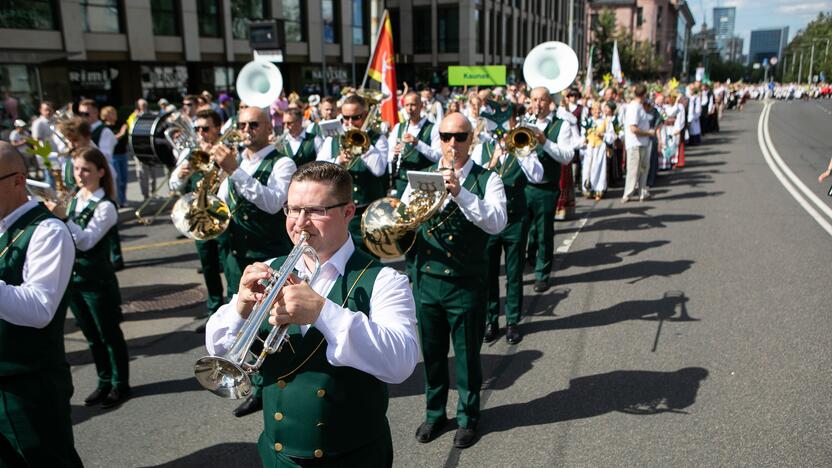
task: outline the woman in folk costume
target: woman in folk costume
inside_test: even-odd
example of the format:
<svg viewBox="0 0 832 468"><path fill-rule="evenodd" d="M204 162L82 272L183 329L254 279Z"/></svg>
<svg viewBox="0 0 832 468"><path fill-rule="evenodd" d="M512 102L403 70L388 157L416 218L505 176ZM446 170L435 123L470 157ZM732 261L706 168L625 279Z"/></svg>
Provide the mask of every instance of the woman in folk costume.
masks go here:
<svg viewBox="0 0 832 468"><path fill-rule="evenodd" d="M662 171L671 169L677 157L681 132L677 130L677 123L680 118L684 118L684 114L680 113L680 109L677 103L677 95L672 93L667 96L667 102L664 106L663 111L666 117L664 124L660 127L660 131L658 137L660 144L660 150L658 170Z"/></svg>
<svg viewBox="0 0 832 468"><path fill-rule="evenodd" d="M129 397L129 362L127 346L120 325L122 320L121 299L117 278L110 259L110 242L118 216L113 198L116 194L110 167L104 155L97 148L90 147L79 150L74 157L74 177L79 189L67 208L47 201L47 205L56 216L65 220L76 246L75 264L69 288L69 306L91 349L98 376L97 388L83 402L88 406L101 403L104 408L117 406Z"/></svg>
<svg viewBox="0 0 832 468"><path fill-rule="evenodd" d="M572 163L561 165L560 188L560 193L556 205L555 220L563 220L571 218L575 212L575 184ZM575 96L579 96L576 90L568 90L563 93L573 96L572 102L565 102L563 106L557 108L557 117L565 121L564 123L572 126L572 130L573 140L571 144L576 147L580 146L580 118L583 112L583 107L577 104Z"/></svg>
<svg viewBox="0 0 832 468"><path fill-rule="evenodd" d="M581 150L582 160L581 174L582 178L581 185L583 194L585 198L592 198L593 187L598 184L593 184L597 179L597 174L592 169L599 170L600 164L596 161L597 155L605 146L603 143L603 118L601 114L601 109L600 102L596 101L591 105L590 115L582 121L582 128L586 142L586 148ZM605 150L602 159L606 159ZM604 171L604 178L606 181L606 174Z"/></svg>

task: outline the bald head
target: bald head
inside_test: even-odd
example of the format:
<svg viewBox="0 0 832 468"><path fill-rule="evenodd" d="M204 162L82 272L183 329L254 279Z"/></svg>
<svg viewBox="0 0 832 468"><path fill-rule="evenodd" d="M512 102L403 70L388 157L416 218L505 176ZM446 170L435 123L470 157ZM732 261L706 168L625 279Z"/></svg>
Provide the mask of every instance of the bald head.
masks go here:
<svg viewBox="0 0 832 468"><path fill-rule="evenodd" d="M10 144L4 141L0 141L0 180L0 193L4 194L0 198L0 219L4 218L10 213L27 201L26 182L26 176L27 170L22 155Z"/></svg>
<svg viewBox="0 0 832 468"><path fill-rule="evenodd" d="M0 141L0 176L14 172L20 172L25 174L26 170L24 159L17 149L9 143L4 141Z"/></svg>
<svg viewBox="0 0 832 468"><path fill-rule="evenodd" d="M467 132L469 133L473 130L470 122L463 114L449 114L443 118L440 124L440 132Z"/></svg>
<svg viewBox="0 0 832 468"><path fill-rule="evenodd" d="M442 167L450 167L453 160L456 159L456 168L460 168L467 162L469 154L469 149L472 142L472 127L470 122L467 117L460 113L448 113L442 120L439 127L440 139L444 163ZM446 142L444 136L448 134L452 136ZM460 137L464 136L464 140Z"/></svg>
<svg viewBox="0 0 832 468"><path fill-rule="evenodd" d="M543 119L549 114L552 101L552 98L547 88L543 87L534 87L530 94L530 108L533 114L539 119Z"/></svg>

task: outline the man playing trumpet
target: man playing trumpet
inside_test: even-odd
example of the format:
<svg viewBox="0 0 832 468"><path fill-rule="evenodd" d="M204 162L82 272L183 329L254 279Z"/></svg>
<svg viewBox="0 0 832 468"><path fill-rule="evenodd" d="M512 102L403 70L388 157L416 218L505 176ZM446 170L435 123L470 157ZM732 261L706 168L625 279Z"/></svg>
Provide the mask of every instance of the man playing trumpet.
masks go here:
<svg viewBox="0 0 832 468"><path fill-rule="evenodd" d="M386 413L388 400L386 383L402 383L412 372L418 360L418 346L415 327L414 299L405 276L381 264L355 246L347 229L356 211L350 175L341 165L315 161L300 168L293 176L288 191L286 230L295 243L304 231L320 262L319 274L310 285L295 276L283 286L269 318L270 325L289 325L287 342L281 351L267 357L260 369L264 382L264 429L259 439L258 448L264 466L294 466L310 464L325 466L393 466L393 449ZM260 283L281 266L285 257L247 266L236 295L210 319L207 326L206 345L210 354L217 355L226 352L257 302L263 298L264 288ZM307 276L315 265L307 257L296 266L300 276Z"/></svg>

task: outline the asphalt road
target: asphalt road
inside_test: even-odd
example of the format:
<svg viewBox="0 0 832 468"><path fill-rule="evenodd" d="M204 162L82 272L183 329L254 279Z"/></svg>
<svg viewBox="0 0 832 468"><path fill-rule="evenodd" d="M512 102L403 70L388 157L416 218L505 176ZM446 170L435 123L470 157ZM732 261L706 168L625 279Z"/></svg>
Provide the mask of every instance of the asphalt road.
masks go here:
<svg viewBox="0 0 832 468"><path fill-rule="evenodd" d="M389 419L393 433L396 466L828 466L832 465L832 326L826 294L832 257L830 235L786 192L763 159L756 133L762 105L751 101L743 113L726 113L720 135L706 135L704 146L688 150L687 167L660 178L651 201L620 204L620 187L599 203L579 200L579 219L557 224L557 286L541 296L531 292L531 275L527 275L523 342L509 347L504 340L482 347L485 378L480 442L463 452L452 448L453 430L424 446L412 437L424 414L422 364L406 383L390 387ZM203 335L195 333L204 296L193 246L180 240L169 223L160 221L148 228L130 223L123 229L128 266L119 276L128 311L123 327L130 343L133 399L111 412L82 407L82 398L93 389L95 375L84 341L68 319L67 342L76 390L73 400L76 446L87 466L258 466L255 442L262 424L261 414L238 419L229 414L238 402L221 399L200 388L192 377L192 365L204 352ZM815 181L831 157L825 140L832 132L832 104L825 102L775 103L769 127L775 147L795 173L825 201L828 187ZM452 391L449 412L452 417L456 401Z"/></svg>

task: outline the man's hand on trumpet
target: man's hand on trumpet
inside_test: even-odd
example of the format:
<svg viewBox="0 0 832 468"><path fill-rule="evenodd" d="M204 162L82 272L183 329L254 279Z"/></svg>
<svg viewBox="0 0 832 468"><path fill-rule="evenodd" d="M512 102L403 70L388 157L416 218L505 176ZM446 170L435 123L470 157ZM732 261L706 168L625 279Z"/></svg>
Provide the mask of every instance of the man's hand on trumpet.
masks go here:
<svg viewBox="0 0 832 468"><path fill-rule="evenodd" d="M256 262L246 267L241 278L237 295L237 313L246 320L257 302L263 299L265 290L265 286L259 283L262 280L268 280L273 270L266 263Z"/></svg>
<svg viewBox="0 0 832 468"><path fill-rule="evenodd" d="M221 145L216 145L212 148L211 153L212 158L220 167L225 173L231 175L238 168L236 151L224 145L220 144Z"/></svg>
<svg viewBox="0 0 832 468"><path fill-rule="evenodd" d="M273 325L295 324L302 325L313 324L318 318L327 300L315 292L308 283L300 279L293 273L282 289L270 313L269 323Z"/></svg>

